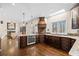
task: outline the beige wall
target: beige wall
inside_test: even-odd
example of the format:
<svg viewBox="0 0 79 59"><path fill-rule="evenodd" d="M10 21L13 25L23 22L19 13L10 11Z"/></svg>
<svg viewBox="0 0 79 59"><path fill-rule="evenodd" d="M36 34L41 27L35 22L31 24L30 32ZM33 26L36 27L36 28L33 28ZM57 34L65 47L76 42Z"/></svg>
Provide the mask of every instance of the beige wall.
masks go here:
<svg viewBox="0 0 79 59"><path fill-rule="evenodd" d="M7 25L6 24L7 20L6 20L2 17L0 17L0 21L3 21L3 24L0 23L0 37L2 38L4 35L5 34L7 33ZM6 17L6 19L7 19L7 18Z"/></svg>
<svg viewBox="0 0 79 59"><path fill-rule="evenodd" d="M8 18L4 17L0 17L0 21L3 21L3 24L0 23L0 37L3 38L6 34L7 36L7 22L12 22L16 23L16 33L14 34L17 34L19 30L19 26L18 21L12 20Z"/></svg>

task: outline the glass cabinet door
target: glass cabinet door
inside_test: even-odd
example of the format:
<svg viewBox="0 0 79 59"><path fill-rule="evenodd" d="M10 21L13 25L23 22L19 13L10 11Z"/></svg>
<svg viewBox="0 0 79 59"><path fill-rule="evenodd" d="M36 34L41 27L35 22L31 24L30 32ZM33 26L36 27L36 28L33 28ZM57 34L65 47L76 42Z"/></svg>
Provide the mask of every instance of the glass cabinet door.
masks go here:
<svg viewBox="0 0 79 59"><path fill-rule="evenodd" d="M54 22L53 21L52 28L52 32L57 33L65 33L66 31L66 20L62 20L64 21Z"/></svg>
<svg viewBox="0 0 79 59"><path fill-rule="evenodd" d="M52 25L52 29L53 27L52 31L56 33L57 31L57 22L54 22Z"/></svg>

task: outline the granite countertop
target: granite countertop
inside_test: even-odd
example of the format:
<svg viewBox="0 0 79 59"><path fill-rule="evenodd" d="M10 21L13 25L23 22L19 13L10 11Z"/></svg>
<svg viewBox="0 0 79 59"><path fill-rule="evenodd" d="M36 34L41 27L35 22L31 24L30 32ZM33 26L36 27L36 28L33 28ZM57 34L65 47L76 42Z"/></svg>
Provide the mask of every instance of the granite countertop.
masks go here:
<svg viewBox="0 0 79 59"><path fill-rule="evenodd" d="M76 39L79 40L78 37L79 39L79 36L73 36L69 35L57 34L22 34L18 36L26 36L37 35L48 35L53 36L64 37Z"/></svg>
<svg viewBox="0 0 79 59"><path fill-rule="evenodd" d="M79 39L79 36L73 36L69 35L57 34L47 34L45 35L55 36L60 37L64 37L76 39L79 40L78 37Z"/></svg>
<svg viewBox="0 0 79 59"><path fill-rule="evenodd" d="M18 36L28 36L25 34L21 34Z"/></svg>
<svg viewBox="0 0 79 59"><path fill-rule="evenodd" d="M69 35L57 34L28 34L26 35L24 34L19 36L23 36L36 35L48 35L53 36L64 37L71 38L76 40L70 51L69 50L69 55L78 56L79 56L79 36L73 36Z"/></svg>

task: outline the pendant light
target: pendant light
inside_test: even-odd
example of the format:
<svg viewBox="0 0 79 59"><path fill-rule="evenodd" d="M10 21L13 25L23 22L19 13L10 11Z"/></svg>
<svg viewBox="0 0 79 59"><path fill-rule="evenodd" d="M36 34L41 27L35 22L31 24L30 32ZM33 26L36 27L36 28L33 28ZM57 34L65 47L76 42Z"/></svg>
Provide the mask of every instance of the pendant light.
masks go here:
<svg viewBox="0 0 79 59"><path fill-rule="evenodd" d="M22 25L25 26L25 20L24 22L25 18L25 13L23 11L22 16L23 14L23 18L22 23L23 21Z"/></svg>

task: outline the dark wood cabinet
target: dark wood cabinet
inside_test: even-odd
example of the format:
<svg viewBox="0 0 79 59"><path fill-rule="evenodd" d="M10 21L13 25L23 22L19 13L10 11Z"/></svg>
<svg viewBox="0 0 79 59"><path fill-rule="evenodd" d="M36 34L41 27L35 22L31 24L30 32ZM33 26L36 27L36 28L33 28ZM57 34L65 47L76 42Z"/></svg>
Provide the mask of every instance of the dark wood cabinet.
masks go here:
<svg viewBox="0 0 79 59"><path fill-rule="evenodd" d="M19 48L25 48L27 45L27 36L20 36L19 41Z"/></svg>
<svg viewBox="0 0 79 59"><path fill-rule="evenodd" d="M52 40L54 44L54 47L59 48L60 48L61 41L60 37L54 36L53 36Z"/></svg>
<svg viewBox="0 0 79 59"><path fill-rule="evenodd" d="M54 47L59 48L60 48L60 40L61 42L60 37L51 36L47 36L46 34L44 42Z"/></svg>
<svg viewBox="0 0 79 59"><path fill-rule="evenodd" d="M66 51L70 51L70 50L75 42L76 40L71 38L67 38L63 37L62 39L61 37L61 48Z"/></svg>
<svg viewBox="0 0 79 59"><path fill-rule="evenodd" d="M39 36L40 35L36 35L36 43L40 43Z"/></svg>
<svg viewBox="0 0 79 59"><path fill-rule="evenodd" d="M62 37L61 40L61 48L62 50L69 51L70 49L70 38L68 38Z"/></svg>
<svg viewBox="0 0 79 59"><path fill-rule="evenodd" d="M36 43L44 43L45 35L36 35Z"/></svg>
<svg viewBox="0 0 79 59"><path fill-rule="evenodd" d="M71 40L70 43L70 44L71 49L76 40L74 39L69 39Z"/></svg>
<svg viewBox="0 0 79 59"><path fill-rule="evenodd" d="M45 35L44 39L45 37L44 41L45 43L50 45L51 43L51 41L50 36Z"/></svg>
<svg viewBox="0 0 79 59"><path fill-rule="evenodd" d="M44 42L49 45L59 49L61 49L68 52L68 50L69 52L75 42L77 40L65 37L61 37L55 36L45 35L45 39Z"/></svg>
<svg viewBox="0 0 79 59"><path fill-rule="evenodd" d="M44 43L44 35L38 35L38 39L40 43Z"/></svg>

